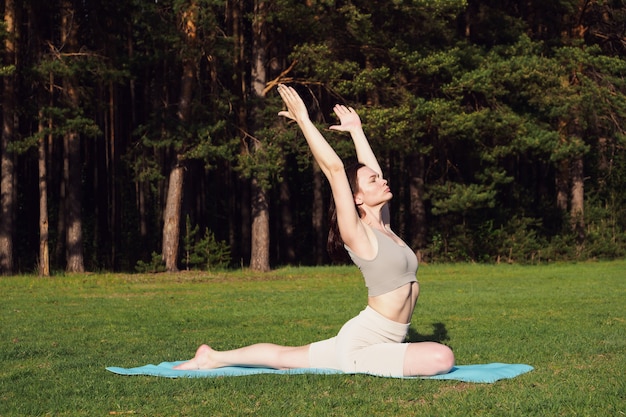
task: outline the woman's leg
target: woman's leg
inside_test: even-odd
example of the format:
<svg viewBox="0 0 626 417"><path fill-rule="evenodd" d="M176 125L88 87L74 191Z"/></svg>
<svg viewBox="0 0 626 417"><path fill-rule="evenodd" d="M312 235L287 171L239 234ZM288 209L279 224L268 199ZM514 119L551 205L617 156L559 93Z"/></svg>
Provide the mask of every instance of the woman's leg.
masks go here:
<svg viewBox="0 0 626 417"><path fill-rule="evenodd" d="M309 345L295 347L283 346L267 343L261 343L227 351L217 351L206 345L201 345L197 350L194 358L173 368L176 369L186 370L213 369L228 366L249 366L268 367L278 369L283 369L304 368L309 367Z"/></svg>
<svg viewBox="0 0 626 417"><path fill-rule="evenodd" d="M451 349L445 345L434 342L420 342L418 343L409 343L405 354L403 371L405 376L429 376L448 373L453 367L455 362L454 355Z"/></svg>

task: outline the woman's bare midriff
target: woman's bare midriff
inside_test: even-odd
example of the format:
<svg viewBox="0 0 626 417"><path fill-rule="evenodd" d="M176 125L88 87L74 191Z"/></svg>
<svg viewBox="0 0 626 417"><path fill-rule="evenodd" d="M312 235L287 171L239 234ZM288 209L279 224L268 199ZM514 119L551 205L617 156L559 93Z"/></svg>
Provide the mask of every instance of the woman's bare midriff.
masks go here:
<svg viewBox="0 0 626 417"><path fill-rule="evenodd" d="M409 323L411 319L415 305L417 301L419 293L419 282L412 282L404 285L390 292L377 296L368 298L368 305L382 315L388 319L400 323Z"/></svg>

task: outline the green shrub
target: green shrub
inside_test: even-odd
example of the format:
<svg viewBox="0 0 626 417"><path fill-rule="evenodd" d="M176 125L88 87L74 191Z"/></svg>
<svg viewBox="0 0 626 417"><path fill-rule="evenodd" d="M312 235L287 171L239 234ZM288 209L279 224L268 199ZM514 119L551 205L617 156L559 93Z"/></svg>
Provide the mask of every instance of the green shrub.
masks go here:
<svg viewBox="0 0 626 417"><path fill-rule="evenodd" d="M226 242L217 240L213 232L206 228L203 237L198 240L197 237L199 226L192 227L189 217L187 215L186 224L186 231L184 239L184 246L185 252L183 260L186 270L197 269L206 270L227 268L231 262L231 258L230 247Z"/></svg>
<svg viewBox="0 0 626 417"><path fill-rule="evenodd" d="M151 256L151 260L148 262L144 262L141 260L138 261L135 267L136 272L141 273L155 273L164 272L166 269L165 264L162 258L161 254L155 253L157 252L152 252Z"/></svg>

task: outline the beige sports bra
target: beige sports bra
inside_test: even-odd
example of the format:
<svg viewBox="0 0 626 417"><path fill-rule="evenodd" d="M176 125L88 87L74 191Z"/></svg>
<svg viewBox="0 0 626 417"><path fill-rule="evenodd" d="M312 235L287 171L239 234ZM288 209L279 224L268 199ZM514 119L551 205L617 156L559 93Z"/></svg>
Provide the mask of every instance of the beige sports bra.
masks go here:
<svg viewBox="0 0 626 417"><path fill-rule="evenodd" d="M390 237L379 231L372 228L378 242L378 251L375 257L371 260L366 260L359 257L352 252L349 247L345 246L352 260L362 272L368 291L368 296L376 296L384 294L394 290L405 284L417 281L416 276L418 265L417 257L408 245L400 245Z"/></svg>

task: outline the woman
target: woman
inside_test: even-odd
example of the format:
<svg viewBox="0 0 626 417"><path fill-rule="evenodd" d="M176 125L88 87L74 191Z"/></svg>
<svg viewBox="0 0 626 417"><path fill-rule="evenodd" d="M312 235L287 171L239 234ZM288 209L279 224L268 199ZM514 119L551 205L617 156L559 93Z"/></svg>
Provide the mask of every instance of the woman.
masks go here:
<svg viewBox="0 0 626 417"><path fill-rule="evenodd" d="M345 248L354 262L362 271L368 288L368 305L359 315L346 323L335 337L303 346L293 347L262 343L228 351L217 351L204 344L199 347L194 358L177 366L176 369L211 369L227 366L261 366L279 369L306 368L330 368L352 373L366 373L383 376L426 376L449 372L454 364L454 355L447 346L434 342L404 343L419 291L419 285L416 279L417 260L412 250L390 229L388 203L392 195L376 158L363 131L359 117L353 109L338 105L333 108L341 123L329 129L351 133L359 163L347 173L341 160L311 121L305 104L293 88L280 84L277 90L288 109L278 114L297 122L305 137L315 159L330 183L335 211L329 236L330 249Z"/></svg>

